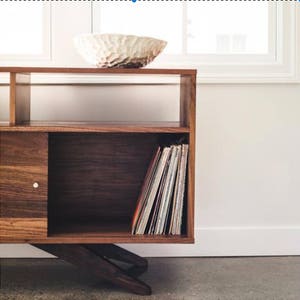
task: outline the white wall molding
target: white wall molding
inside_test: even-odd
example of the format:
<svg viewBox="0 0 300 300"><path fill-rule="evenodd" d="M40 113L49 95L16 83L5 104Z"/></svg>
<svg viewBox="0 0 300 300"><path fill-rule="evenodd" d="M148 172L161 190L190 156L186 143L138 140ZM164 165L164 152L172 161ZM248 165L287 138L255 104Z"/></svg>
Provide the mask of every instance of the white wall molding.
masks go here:
<svg viewBox="0 0 300 300"><path fill-rule="evenodd" d="M195 232L196 236L196 241L194 245L121 245L143 256L164 256L168 257L175 256L259 256L294 255L300 255L300 225L293 227L217 227L197 228Z"/></svg>
<svg viewBox="0 0 300 300"><path fill-rule="evenodd" d="M49 74L50 75L32 75L31 80L32 84L50 85L87 84L148 84L179 84L179 78L174 76L160 76L162 77L149 76L108 76L109 75L101 76L90 75L92 76L82 75L77 76ZM246 75L237 77L233 74L227 74L227 77L221 78L216 74L210 74L210 76L202 76L200 73L197 79L197 83L200 84L269 84L279 83L286 84L300 84L300 75L297 76L287 73L285 74L273 74L273 76L258 74L251 77ZM0 85L8 85L9 83L8 75L0 74Z"/></svg>
<svg viewBox="0 0 300 300"><path fill-rule="evenodd" d="M151 257L195 257L199 256L203 257L208 256L269 256L292 255L300 255L300 226L264 227L206 227L196 229L196 243L191 245L185 244L178 245L168 244L158 245L160 244L122 244L121 246L142 256ZM8 244L4 245L0 245L0 258L22 257L43 258L54 257L29 245L19 244Z"/></svg>

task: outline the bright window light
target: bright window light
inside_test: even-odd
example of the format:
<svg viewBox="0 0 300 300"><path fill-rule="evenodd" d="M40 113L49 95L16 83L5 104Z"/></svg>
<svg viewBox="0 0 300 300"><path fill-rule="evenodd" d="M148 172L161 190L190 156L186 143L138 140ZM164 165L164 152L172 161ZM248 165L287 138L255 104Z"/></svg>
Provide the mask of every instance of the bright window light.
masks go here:
<svg viewBox="0 0 300 300"><path fill-rule="evenodd" d="M177 2L146 1L133 3L128 1L121 2L109 1L102 1L96 4L99 9L99 22L94 29L95 32L108 33L135 34L133 35L149 36L162 39L168 41L168 44L163 53L173 53L178 54L181 52L182 38L182 4Z"/></svg>
<svg viewBox="0 0 300 300"><path fill-rule="evenodd" d="M187 7L187 52L193 54L197 53L228 54L226 53L238 54L242 53L249 54L268 54L268 37L269 33L268 26L268 11L269 7L267 2L258 3L249 1L231 2L219 2L213 3L201 1L189 3Z"/></svg>
<svg viewBox="0 0 300 300"><path fill-rule="evenodd" d="M99 3L95 3L94 6L97 23L94 23L94 31L104 33L118 33L142 35L147 35L167 40L169 44L163 53L168 54L269 54L269 2L250 2L245 1L237 2L213 2L197 1L187 2L183 1L173 2L163 2L159 1L139 2L134 3L127 1L122 2L106 1L102 1Z"/></svg>
<svg viewBox="0 0 300 300"><path fill-rule="evenodd" d="M44 39L43 35L44 31L43 8L43 2L28 2L10 1L8 2L0 2L0 55L39 55L43 53Z"/></svg>

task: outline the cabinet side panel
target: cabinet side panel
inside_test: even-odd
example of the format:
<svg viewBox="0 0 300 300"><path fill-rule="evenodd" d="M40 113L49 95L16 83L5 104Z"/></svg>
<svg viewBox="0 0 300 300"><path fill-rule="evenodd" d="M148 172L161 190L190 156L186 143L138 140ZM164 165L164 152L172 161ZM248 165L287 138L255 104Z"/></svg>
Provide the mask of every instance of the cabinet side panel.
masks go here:
<svg viewBox="0 0 300 300"><path fill-rule="evenodd" d="M187 236L193 239L194 235L194 217L195 179L195 153L196 119L196 75L181 75L180 92L180 120L181 126L187 126L190 128L189 141L189 153L187 181L188 182L187 189Z"/></svg>

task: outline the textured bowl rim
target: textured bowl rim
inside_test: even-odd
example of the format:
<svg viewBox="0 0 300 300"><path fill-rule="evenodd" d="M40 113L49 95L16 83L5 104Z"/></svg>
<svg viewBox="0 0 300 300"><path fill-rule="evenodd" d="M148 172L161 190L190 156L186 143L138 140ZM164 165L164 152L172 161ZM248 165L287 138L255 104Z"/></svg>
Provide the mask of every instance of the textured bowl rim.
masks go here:
<svg viewBox="0 0 300 300"><path fill-rule="evenodd" d="M161 42L165 44L165 46L168 42L164 40L153 37L145 36L141 36L129 34L130 35L125 34L111 33L82 33L77 35L72 39L77 39L83 37L93 37L114 36L119 36L130 38L134 38L147 39L156 40L157 42Z"/></svg>

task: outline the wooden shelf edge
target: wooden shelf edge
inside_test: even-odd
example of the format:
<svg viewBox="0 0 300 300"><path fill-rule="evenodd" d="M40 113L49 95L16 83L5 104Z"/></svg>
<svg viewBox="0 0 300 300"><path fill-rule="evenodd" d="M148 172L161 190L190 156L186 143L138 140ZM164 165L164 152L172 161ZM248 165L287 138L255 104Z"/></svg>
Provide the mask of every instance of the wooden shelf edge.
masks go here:
<svg viewBox="0 0 300 300"><path fill-rule="evenodd" d="M175 237L177 236L171 237L144 237L146 236L138 237L120 237L116 236L108 237L87 237L83 238L77 237L71 236L73 237L60 237L50 236L44 239L13 239L1 238L1 244L6 243L11 243L22 244L24 243L37 244L89 244L97 243L101 244L122 243L127 244L131 243L138 244L146 243L149 244L192 244L196 241L191 237Z"/></svg>
<svg viewBox="0 0 300 300"><path fill-rule="evenodd" d="M63 73L94 74L133 74L140 75L138 74L153 75L196 75L197 70L193 69L162 69L142 68L138 69L132 68L133 69L125 68L98 68L94 67L90 68L58 67L0 67L0 72L11 73Z"/></svg>
<svg viewBox="0 0 300 300"><path fill-rule="evenodd" d="M146 123L132 123L124 124L99 122L97 123L69 122L48 122L38 122L26 123L12 126L5 122L0 122L0 132L57 132L87 132L120 133L124 132L131 133L129 132L138 133L190 133L190 127L181 127L178 122L172 122Z"/></svg>

